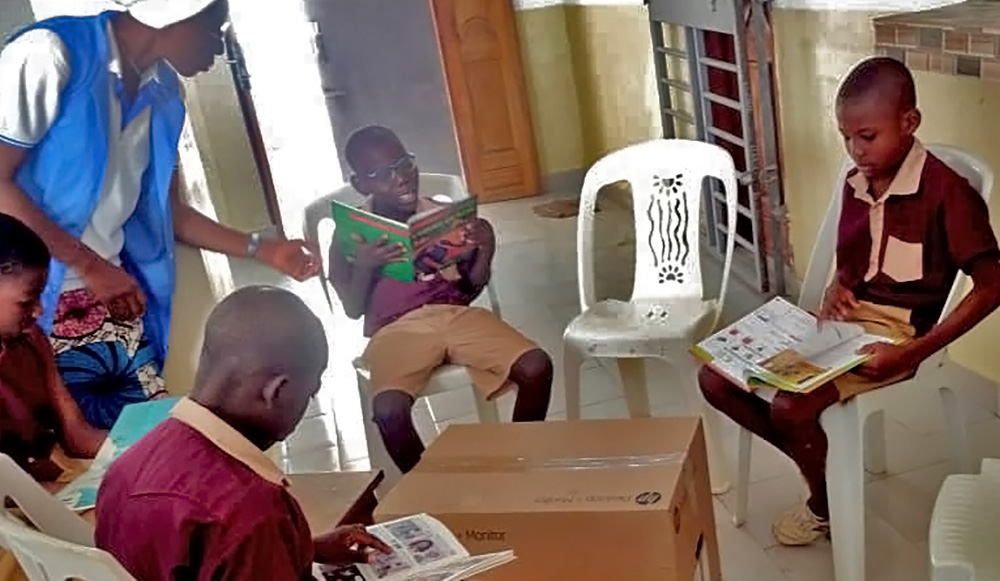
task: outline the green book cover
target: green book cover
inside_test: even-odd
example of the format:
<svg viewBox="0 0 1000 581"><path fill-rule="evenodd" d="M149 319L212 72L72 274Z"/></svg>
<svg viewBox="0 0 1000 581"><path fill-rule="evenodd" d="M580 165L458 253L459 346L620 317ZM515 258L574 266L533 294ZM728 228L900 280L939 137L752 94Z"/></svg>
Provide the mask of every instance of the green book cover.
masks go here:
<svg viewBox="0 0 1000 581"><path fill-rule="evenodd" d="M337 201L331 203L332 216L336 225L335 238L343 253L350 260L354 260L358 237L369 242L385 237L388 244L402 244L405 249L405 261L384 266L381 272L383 276L406 282L415 281L419 274L430 274L460 261L475 249L465 233L467 228L477 217L477 200L472 196L417 214L406 223L397 222L366 210Z"/></svg>

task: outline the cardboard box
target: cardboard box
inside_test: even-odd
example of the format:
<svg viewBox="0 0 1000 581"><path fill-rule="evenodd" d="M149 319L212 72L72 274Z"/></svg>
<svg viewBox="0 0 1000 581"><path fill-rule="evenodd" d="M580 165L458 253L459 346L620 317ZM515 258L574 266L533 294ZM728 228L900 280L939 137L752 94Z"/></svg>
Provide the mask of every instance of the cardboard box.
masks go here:
<svg viewBox="0 0 1000 581"><path fill-rule="evenodd" d="M382 479L382 472L332 472L328 473L304 473L292 474L287 477L291 484L289 491L299 504L314 535L327 532L342 524L371 524L371 515L376 505L375 490Z"/></svg>
<svg viewBox="0 0 1000 581"><path fill-rule="evenodd" d="M631 581L691 581L701 561L707 579L720 581L718 549L703 432L698 418L660 418L648 419L451 426L429 447L417 469L406 475L375 509L375 521L382 522L424 511L444 522L473 555L513 549L518 560L481 577L493 581L624 579Z"/></svg>

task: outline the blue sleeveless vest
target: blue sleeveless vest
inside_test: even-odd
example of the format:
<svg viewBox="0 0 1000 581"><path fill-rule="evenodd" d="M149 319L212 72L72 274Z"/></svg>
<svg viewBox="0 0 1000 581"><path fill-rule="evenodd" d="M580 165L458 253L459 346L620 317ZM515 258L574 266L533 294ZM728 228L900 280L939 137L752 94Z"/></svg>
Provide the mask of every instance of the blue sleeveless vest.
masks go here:
<svg viewBox="0 0 1000 581"><path fill-rule="evenodd" d="M58 34L68 50L71 76L61 94L59 116L41 142L29 151L15 178L18 185L53 222L77 239L82 235L100 199L107 160L110 111L107 24L118 12L107 12L92 17L60 17L42 21L21 31L18 35L33 29L46 29ZM142 188L136 209L124 226L124 247L121 254L122 267L136 278L147 298L145 330L155 349L161 369L166 359L172 298L175 288L175 247L169 190L177 158L178 144L185 117L185 110L176 73L164 63L159 63L158 80L143 87L142 91L152 91L150 127L150 161L142 179ZM44 313L39 323L46 332L50 332L67 266L53 259L42 299Z"/></svg>

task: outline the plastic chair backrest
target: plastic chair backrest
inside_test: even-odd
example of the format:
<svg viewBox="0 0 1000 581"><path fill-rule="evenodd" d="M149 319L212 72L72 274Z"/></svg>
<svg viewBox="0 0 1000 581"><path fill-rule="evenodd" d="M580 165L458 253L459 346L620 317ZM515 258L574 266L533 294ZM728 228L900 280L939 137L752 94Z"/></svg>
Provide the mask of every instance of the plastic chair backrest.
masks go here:
<svg viewBox="0 0 1000 581"><path fill-rule="evenodd" d="M47 491L7 455L0 454L0 510L3 516L7 516L6 499L10 498L31 522L40 530L46 534L79 545L94 546L94 528ZM8 518L17 518L10 514Z"/></svg>
<svg viewBox="0 0 1000 581"><path fill-rule="evenodd" d="M306 240L320 242L319 227L324 220L331 220L331 200L352 204L359 204L364 200L364 196L355 190L351 184L346 184L333 192L314 201L307 206L304 212L304 225L303 229ZM459 176L446 174L420 173L420 191L427 196L445 196L453 200L460 200L470 196ZM491 284L487 289L490 302L494 312L499 316L500 308L495 289ZM322 277L322 286L330 308L334 309L332 290L326 277ZM321 242L321 252L326 253L327 249Z"/></svg>
<svg viewBox="0 0 1000 581"><path fill-rule="evenodd" d="M13 553L30 581L61 581L81 579L85 581L135 581L133 577L109 554L98 549L67 542L34 530L22 523L5 516L0 518L0 537Z"/></svg>
<svg viewBox="0 0 1000 581"><path fill-rule="evenodd" d="M609 154L594 164L587 173L581 195L577 234L578 274L581 310L585 311L595 303L593 242L595 206L599 190L609 184L627 180L632 191L636 245L635 279L632 299L704 298L700 261L700 216L705 178L712 177L722 182L727 205L726 224L736 224L737 187L736 172L731 155L720 147L699 141L661 139L633 145ZM725 260L719 300L719 313L725 299L735 242L733 231L728 229Z"/></svg>
<svg viewBox="0 0 1000 581"><path fill-rule="evenodd" d="M833 194L817 237L799 296L799 306L810 311L819 308L835 267L837 235L838 225L842 204L843 189L847 174L855 165L849 161L843 165L833 191ZM989 202L992 190L994 178L992 169L984 162L972 154L950 146L937 144L926 145L927 150L964 178ZM962 296L967 276L960 271L953 284L941 316L942 320L955 308Z"/></svg>

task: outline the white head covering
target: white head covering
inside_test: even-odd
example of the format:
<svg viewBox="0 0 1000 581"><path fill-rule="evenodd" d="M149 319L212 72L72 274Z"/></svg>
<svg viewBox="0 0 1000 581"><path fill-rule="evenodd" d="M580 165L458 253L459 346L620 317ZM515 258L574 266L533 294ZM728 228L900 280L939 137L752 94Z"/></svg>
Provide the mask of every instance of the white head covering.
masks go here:
<svg viewBox="0 0 1000 581"><path fill-rule="evenodd" d="M115 3L123 7L138 21L153 28L161 29L188 19L198 14L210 6L216 0L114 0Z"/></svg>

